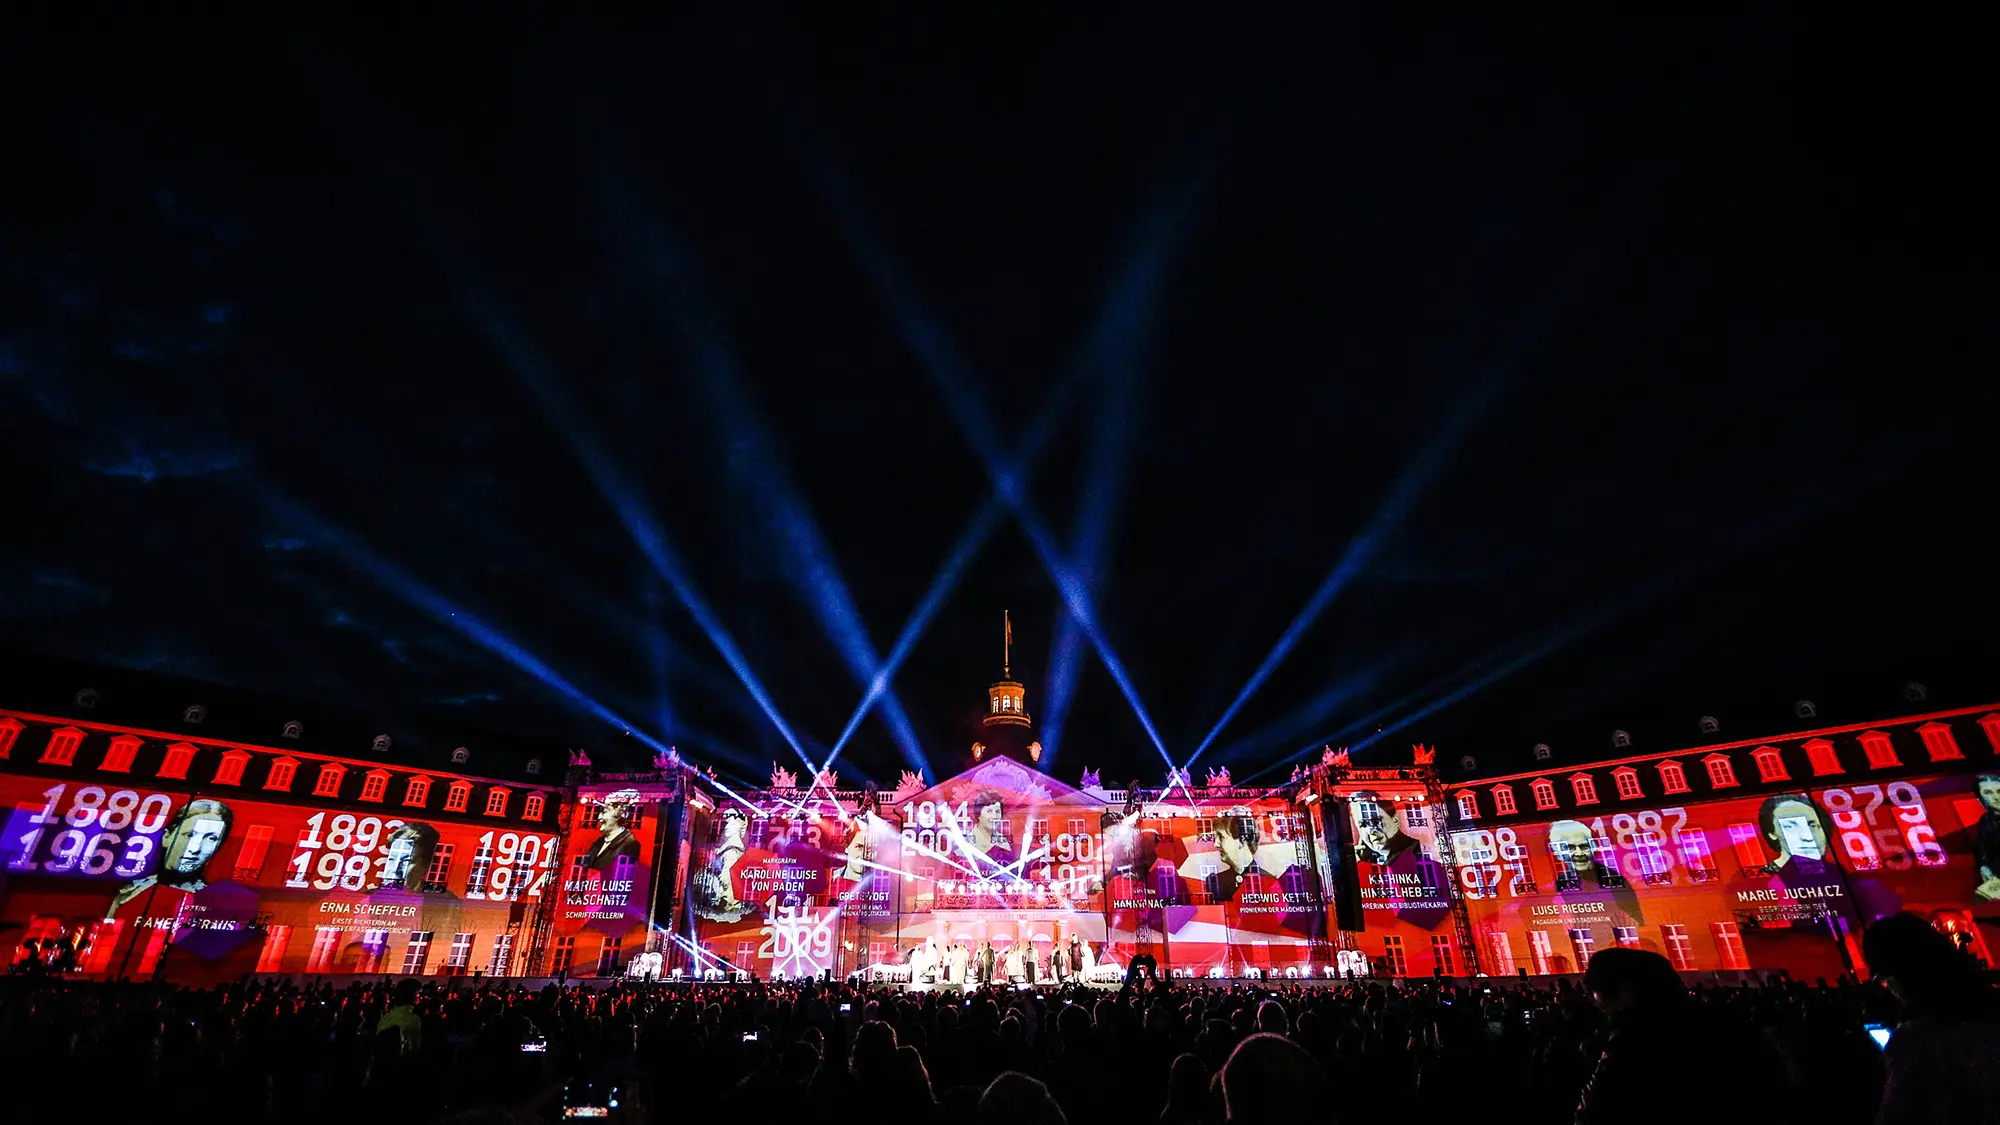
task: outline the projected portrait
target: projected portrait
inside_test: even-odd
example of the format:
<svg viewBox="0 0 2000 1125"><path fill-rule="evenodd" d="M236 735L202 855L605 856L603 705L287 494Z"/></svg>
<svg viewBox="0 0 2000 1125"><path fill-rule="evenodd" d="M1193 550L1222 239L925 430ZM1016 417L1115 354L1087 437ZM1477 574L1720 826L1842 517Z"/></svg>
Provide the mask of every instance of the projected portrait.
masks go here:
<svg viewBox="0 0 2000 1125"><path fill-rule="evenodd" d="M1986 773L1976 777L1976 792L1981 808L1979 818L1972 827L1972 841L1976 870L1975 897L1982 901L2000 901L2000 774Z"/></svg>
<svg viewBox="0 0 2000 1125"><path fill-rule="evenodd" d="M1258 854L1261 835L1257 819L1247 807L1237 806L1226 809L1215 821L1215 829L1210 835L1220 862L1210 892L1217 902L1232 902L1246 875L1259 871Z"/></svg>
<svg viewBox="0 0 2000 1125"><path fill-rule="evenodd" d="M188 801L168 823L161 840L159 866L155 874L134 880L119 890L107 908L107 920L121 907L157 885L191 893L206 887L203 876L206 868L225 842L233 822L233 815L228 806L217 800L203 798Z"/></svg>
<svg viewBox="0 0 2000 1125"><path fill-rule="evenodd" d="M1420 848L1421 842L1408 831L1402 814L1394 802L1384 800L1377 793L1362 791L1349 798L1356 834L1356 857L1359 862L1387 865L1405 854Z"/></svg>
<svg viewBox="0 0 2000 1125"><path fill-rule="evenodd" d="M641 846L633 827L638 815L640 794L635 790L622 790L605 796L596 808L596 826L601 835L582 857L585 868L602 876L612 876L621 863L628 871L639 862Z"/></svg>
<svg viewBox="0 0 2000 1125"><path fill-rule="evenodd" d="M721 813L719 819L719 839L708 861L696 876L691 893L694 908L698 916L715 921L740 921L755 909L753 905L739 900L735 892L735 874L746 853L749 823L745 813L730 807Z"/></svg>
<svg viewBox="0 0 2000 1125"><path fill-rule="evenodd" d="M1550 825L1547 835L1548 849L1553 860L1556 877L1555 888L1558 892L1579 890L1584 887L1586 874L1596 883L1595 840L1589 827L1575 820L1561 820Z"/></svg>
<svg viewBox="0 0 2000 1125"><path fill-rule="evenodd" d="M1817 808L1804 793L1785 793L1768 797L1759 808L1758 823L1764 841L1775 857L1770 866L1771 873L1782 875L1793 870L1818 874L1824 871L1828 856L1829 837L1826 826Z"/></svg>
<svg viewBox="0 0 2000 1125"><path fill-rule="evenodd" d="M1016 857L1014 845L1007 837L1004 827L1005 810L1004 799L1000 792L991 788L978 791L972 802L972 827L969 840L977 856L982 854L1001 867L1011 864Z"/></svg>
<svg viewBox="0 0 2000 1125"><path fill-rule="evenodd" d="M410 821L390 832L383 844L384 856L378 863L378 876L380 889L399 889L415 893L427 891L438 893L447 890L441 885L430 885L424 881L434 860L440 834L430 824Z"/></svg>

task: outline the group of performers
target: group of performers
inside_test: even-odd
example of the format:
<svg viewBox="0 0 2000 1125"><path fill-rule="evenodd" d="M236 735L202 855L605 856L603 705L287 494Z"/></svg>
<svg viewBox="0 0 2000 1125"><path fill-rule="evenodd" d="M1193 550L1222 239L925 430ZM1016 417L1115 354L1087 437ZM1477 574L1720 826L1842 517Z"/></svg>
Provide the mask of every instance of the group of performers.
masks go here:
<svg viewBox="0 0 2000 1125"><path fill-rule="evenodd" d="M990 942L979 944L977 950L963 940L940 946L934 937L909 950L911 984L943 988L955 986L967 991L989 984L1019 983L1032 984L1062 984L1073 978L1088 978L1097 965L1096 952L1090 943L1074 935L1044 955L1033 942L1018 942L997 950Z"/></svg>

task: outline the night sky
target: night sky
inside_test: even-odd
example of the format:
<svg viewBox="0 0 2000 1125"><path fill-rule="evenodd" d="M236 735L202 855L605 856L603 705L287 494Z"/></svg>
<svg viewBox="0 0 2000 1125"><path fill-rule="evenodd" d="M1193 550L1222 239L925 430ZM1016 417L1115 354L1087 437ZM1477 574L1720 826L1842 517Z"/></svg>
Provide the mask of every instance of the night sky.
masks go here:
<svg viewBox="0 0 2000 1125"><path fill-rule="evenodd" d="M1458 23L1434 14L1184 17L1152 4L969 17L953 5L718 5L655 23L463 20L365 25L125 23L1 34L8 144L0 198L0 647L196 678L335 705L639 753L654 739L740 779L826 755L927 590L944 596L835 768L891 782L915 748L939 777L962 769L1012 612L1015 664L1059 775L1158 776L1196 751L1242 778L1333 741L1364 761L1404 761L1418 740L1502 769L1541 740L1569 759L1608 754L1615 727L1643 750L1693 745L1704 713L1737 738L1796 729L1795 699L1845 721L2000 699L1994 539L1993 176L1974 36L1799 5L1621 24ZM1216 729L1292 624L1296 643ZM1097 650L1113 652L1161 747Z"/></svg>

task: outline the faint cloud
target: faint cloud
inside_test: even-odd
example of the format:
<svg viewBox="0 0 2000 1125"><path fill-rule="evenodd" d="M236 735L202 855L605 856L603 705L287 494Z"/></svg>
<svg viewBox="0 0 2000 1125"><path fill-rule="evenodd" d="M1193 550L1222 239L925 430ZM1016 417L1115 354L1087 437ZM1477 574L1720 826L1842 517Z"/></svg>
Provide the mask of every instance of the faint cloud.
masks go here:
<svg viewBox="0 0 2000 1125"><path fill-rule="evenodd" d="M15 618L43 618L56 617L98 607L111 601L111 592L72 575L53 571L37 571L32 573L0 574L0 615Z"/></svg>
<svg viewBox="0 0 2000 1125"><path fill-rule="evenodd" d="M235 469L245 464L245 459L236 452L222 449L189 451L147 450L128 440L119 455L86 458L82 466L88 471L111 477L133 479L148 483L164 479L180 479L207 476Z"/></svg>
<svg viewBox="0 0 2000 1125"><path fill-rule="evenodd" d="M453 706L461 706L479 703L499 702L503 698L500 694L492 692L478 692L460 695L431 697L428 702L435 704Z"/></svg>

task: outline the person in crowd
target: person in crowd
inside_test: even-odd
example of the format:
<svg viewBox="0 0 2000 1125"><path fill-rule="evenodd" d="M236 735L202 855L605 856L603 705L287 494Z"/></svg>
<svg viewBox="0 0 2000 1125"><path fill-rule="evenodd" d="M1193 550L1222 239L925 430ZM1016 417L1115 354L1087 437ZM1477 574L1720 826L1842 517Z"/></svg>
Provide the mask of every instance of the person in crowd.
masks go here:
<svg viewBox="0 0 2000 1125"><path fill-rule="evenodd" d="M1591 960L1584 976L1584 989L1609 1021L1609 1034L1576 1104L1575 1125L1629 1125L1680 1122L1712 1112L1714 1091L1698 1083L1685 1082L1658 1063L1689 1042L1704 1042L1747 1073L1779 1071L1779 1061L1761 1040L1721 1014L1705 1011L1694 1003L1689 989L1664 955L1638 949L1618 948L1599 951ZM1744 1114L1744 1120L1764 1120L1778 1116L1779 1105L1771 1099L1772 1083L1748 1083L1732 1103L1732 1111Z"/></svg>
<svg viewBox="0 0 2000 1125"><path fill-rule="evenodd" d="M987 1086L979 1101L980 1120L991 1125L1067 1125L1067 1118L1045 1084L1030 1075L1009 1071L998 1075Z"/></svg>
<svg viewBox="0 0 2000 1125"><path fill-rule="evenodd" d="M1197 1056L1184 1053L1175 1058L1170 1068L1166 1104L1158 1118L1162 1125L1215 1125L1218 1119L1210 1096L1210 1073Z"/></svg>
<svg viewBox="0 0 2000 1125"><path fill-rule="evenodd" d="M1221 1088L1227 1122L1255 1122L1276 1121L1301 1114L1311 1114L1320 1120L1332 1120L1333 1114L1324 1068L1301 1047L1280 1035L1261 1033L1247 1036L1231 1053L1221 1072Z"/></svg>
<svg viewBox="0 0 2000 1125"><path fill-rule="evenodd" d="M1878 1125L2000 1121L2000 1016L1993 992L1974 962L1925 919L1909 913L1899 913L1876 921L1864 934L1863 954L1870 973L1882 979L1904 1007L1886 1049L1886 1078Z"/></svg>

